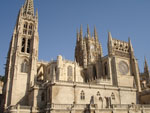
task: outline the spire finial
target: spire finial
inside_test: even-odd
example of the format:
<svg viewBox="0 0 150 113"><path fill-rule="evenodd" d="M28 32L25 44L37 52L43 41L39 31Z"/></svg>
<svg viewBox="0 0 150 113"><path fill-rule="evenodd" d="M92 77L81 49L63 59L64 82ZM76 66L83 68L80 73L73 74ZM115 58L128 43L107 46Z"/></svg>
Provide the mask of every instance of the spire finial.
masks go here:
<svg viewBox="0 0 150 113"><path fill-rule="evenodd" d="M94 37L97 41L98 40L97 29L96 31L96 26L94 26Z"/></svg>
<svg viewBox="0 0 150 113"><path fill-rule="evenodd" d="M147 61L145 56L144 55L145 65L143 66L148 67Z"/></svg>
<svg viewBox="0 0 150 113"><path fill-rule="evenodd" d="M144 58L145 62L147 62L146 57L145 55Z"/></svg>
<svg viewBox="0 0 150 113"><path fill-rule="evenodd" d="M83 38L83 35L82 24L80 26L80 38Z"/></svg>
<svg viewBox="0 0 150 113"><path fill-rule="evenodd" d="M145 56L144 58L145 61L144 66L144 71L145 73L149 73L149 69L148 64Z"/></svg>
<svg viewBox="0 0 150 113"><path fill-rule="evenodd" d="M33 0L26 0L24 6L23 5L24 9L24 13L30 15L34 15L34 7Z"/></svg>
<svg viewBox="0 0 150 113"><path fill-rule="evenodd" d="M108 32L108 44L107 42L108 46L107 44L108 48L108 52L109 56L114 54L113 48L113 44L112 41L113 43L112 38L111 32Z"/></svg>
<svg viewBox="0 0 150 113"><path fill-rule="evenodd" d="M112 41L112 37L111 32L108 32L108 40L111 41Z"/></svg>
<svg viewBox="0 0 150 113"><path fill-rule="evenodd" d="M131 37L128 37L128 41L131 53L132 51L133 53L133 49L132 44L130 38Z"/></svg>
<svg viewBox="0 0 150 113"><path fill-rule="evenodd" d="M77 41L79 41L79 31L77 27Z"/></svg>
<svg viewBox="0 0 150 113"><path fill-rule="evenodd" d="M89 25L87 23L87 37L90 38L90 34Z"/></svg>

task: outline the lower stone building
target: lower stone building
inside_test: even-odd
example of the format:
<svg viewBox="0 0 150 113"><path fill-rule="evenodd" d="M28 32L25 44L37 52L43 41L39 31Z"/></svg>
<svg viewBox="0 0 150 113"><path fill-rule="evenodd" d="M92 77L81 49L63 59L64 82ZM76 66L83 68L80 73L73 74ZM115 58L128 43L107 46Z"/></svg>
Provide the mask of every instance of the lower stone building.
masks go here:
<svg viewBox="0 0 150 113"><path fill-rule="evenodd" d="M108 34L108 55L104 56L103 55L101 43L99 42L97 32L95 27L94 30L94 35L91 37L89 27L87 27L87 34L83 38L82 25L79 33L77 30L77 38L75 50L75 61L69 61L63 58L60 54L56 60L48 62L38 61L38 46L39 42L38 27L38 12L34 13L33 0L26 0L25 4L21 8L18 15L17 21L12 38L8 54L5 72L5 80L3 90L3 95L2 108L4 113L150 113L150 106L146 105L142 105L139 103L139 99L141 92L141 85L138 64L136 59L134 55L134 51L130 39L126 42L124 41L118 40L112 37L110 31Z"/></svg>

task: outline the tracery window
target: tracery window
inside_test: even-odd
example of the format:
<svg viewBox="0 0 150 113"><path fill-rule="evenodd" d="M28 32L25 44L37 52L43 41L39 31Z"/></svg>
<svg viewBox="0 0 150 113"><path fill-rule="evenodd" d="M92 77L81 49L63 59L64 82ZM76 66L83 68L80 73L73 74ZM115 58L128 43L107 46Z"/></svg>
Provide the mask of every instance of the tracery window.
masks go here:
<svg viewBox="0 0 150 113"><path fill-rule="evenodd" d="M80 98L81 100L85 100L85 94L83 90L82 90L80 94Z"/></svg>
<svg viewBox="0 0 150 113"><path fill-rule="evenodd" d="M27 73L28 71L28 62L25 60L24 60L21 65L21 72L23 73Z"/></svg>
<svg viewBox="0 0 150 113"><path fill-rule="evenodd" d="M98 96L100 96L100 92L98 90L97 95Z"/></svg>
<svg viewBox="0 0 150 113"><path fill-rule="evenodd" d="M67 71L68 81L72 81L72 74L73 74L72 70L72 66L68 66Z"/></svg>
<svg viewBox="0 0 150 113"><path fill-rule="evenodd" d="M26 42L25 38L22 38L22 43L21 52L25 52L25 46Z"/></svg>
<svg viewBox="0 0 150 113"><path fill-rule="evenodd" d="M114 101L115 100L115 96L113 92L111 95L111 97Z"/></svg>

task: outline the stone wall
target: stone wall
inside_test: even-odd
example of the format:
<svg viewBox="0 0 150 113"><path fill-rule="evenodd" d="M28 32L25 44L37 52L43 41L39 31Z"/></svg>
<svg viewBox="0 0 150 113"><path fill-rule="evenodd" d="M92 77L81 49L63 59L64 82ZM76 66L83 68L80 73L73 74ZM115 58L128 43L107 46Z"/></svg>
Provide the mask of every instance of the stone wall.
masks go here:
<svg viewBox="0 0 150 113"><path fill-rule="evenodd" d="M91 102L95 104L97 104L103 107L104 109L107 105L108 104L135 104L137 103L136 94L136 89L132 88L122 87L115 87L108 85L99 85L79 83L70 83L64 82L58 81L60 82L57 82L53 85L51 85L52 89L52 103L59 104L74 104L72 103L81 104L90 104ZM83 93L84 98L81 97L82 94L80 93Z"/></svg>

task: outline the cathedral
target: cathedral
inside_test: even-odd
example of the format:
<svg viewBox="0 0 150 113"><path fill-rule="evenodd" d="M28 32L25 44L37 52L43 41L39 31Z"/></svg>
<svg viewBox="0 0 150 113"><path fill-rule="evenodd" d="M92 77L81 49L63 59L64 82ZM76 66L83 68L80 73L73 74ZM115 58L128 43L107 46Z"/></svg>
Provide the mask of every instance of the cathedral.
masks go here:
<svg viewBox="0 0 150 113"><path fill-rule="evenodd" d="M3 89L2 112L7 113L150 113L150 106L140 104L140 96L141 92L144 87L141 81L145 78L144 77L150 76L145 65L145 72L141 80L140 75L138 63L134 55L134 52L130 38L127 42L123 41L113 38L110 32L108 32L108 55L104 56L103 55L102 47L97 35L96 26L94 29L94 34L95 35L91 36L89 26L87 26L87 33L83 37L82 24L79 31L77 31L75 51L75 61L70 61L65 59L60 55L57 56L57 60L49 61L51 62L38 61L39 36L38 33L38 11L34 12L33 0L26 0L24 4L20 9L10 44L7 60L5 72L5 79Z"/></svg>

